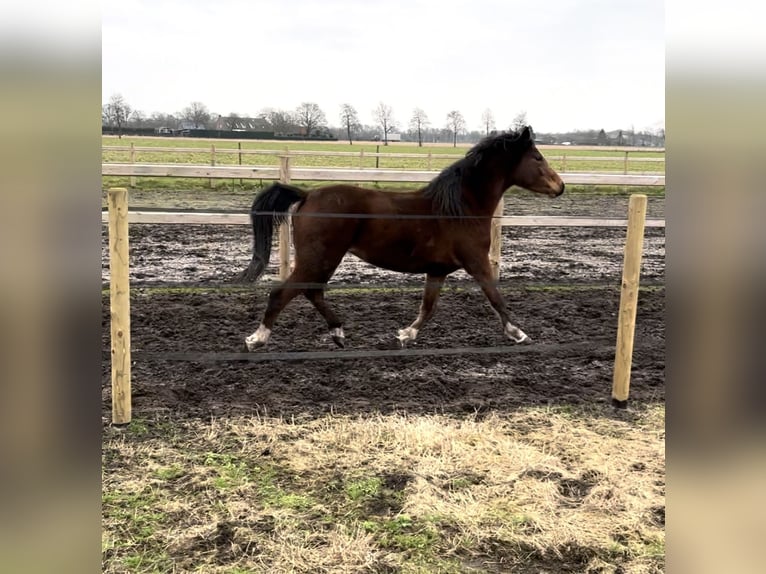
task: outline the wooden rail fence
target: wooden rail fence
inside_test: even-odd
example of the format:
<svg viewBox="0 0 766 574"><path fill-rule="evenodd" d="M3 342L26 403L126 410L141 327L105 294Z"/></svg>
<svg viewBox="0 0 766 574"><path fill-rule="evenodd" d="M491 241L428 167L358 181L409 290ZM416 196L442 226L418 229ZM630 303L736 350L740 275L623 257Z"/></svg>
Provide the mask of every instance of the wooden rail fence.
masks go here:
<svg viewBox="0 0 766 574"><path fill-rule="evenodd" d="M239 166L210 166L175 164L102 163L102 175L121 176L184 177L217 179L258 179L277 180L287 183L296 180L302 181L405 182L425 183L430 181L440 172L434 171L374 169L315 168L291 168L290 156L281 155L279 167ZM495 279L499 279L501 227L508 225L549 226L600 226L619 227L627 225L627 220L595 218L523 217L499 217L503 212L503 203L501 199L492 224L492 239L490 255ZM132 223L200 223L249 224L249 216L245 214L183 213L140 213L130 212L129 217ZM562 173L562 178L566 184L614 185L626 186L665 186L665 175L634 174ZM279 233L279 278L286 278L290 271L289 223L281 227ZM666 225L664 220L650 220L646 225L654 227Z"/></svg>
<svg viewBox="0 0 766 574"><path fill-rule="evenodd" d="M129 216L127 190L123 188L109 189L108 198L108 212L104 213L109 226L110 270L111 348L112 412L112 424L126 424L131 421L132 413L131 380L130 309L128 228ZM635 194L630 197L624 265L613 376L612 397L614 406L622 408L627 406L634 339L635 324L647 196ZM289 181L287 160L282 164L282 181ZM280 233L281 245L285 242L285 235Z"/></svg>
<svg viewBox="0 0 766 574"><path fill-rule="evenodd" d="M220 147L213 143L208 147L144 146L126 145L102 146L102 152L130 152L130 163L136 163L136 153L205 154L209 154L211 166L216 164L216 155L221 154L237 155L239 165L242 165L242 155L301 157L348 157L352 163L358 158L359 168L363 169L365 158L414 159L426 160L428 170L432 169L433 160L455 160L463 158L465 154L445 153L434 153L430 151L426 153L386 152L318 150L260 149L242 149L240 141L237 148ZM567 146L549 146L541 145L537 147L544 151L548 150L562 152L558 154L546 154L547 161L560 161L563 165L562 171L567 171L567 162L610 162L619 163L623 174L629 174L629 163L665 163L665 157L634 157L639 153L664 153L664 148L606 147L597 147L579 146L575 149L579 151L617 152L621 155L603 156L584 156L565 152L574 149Z"/></svg>

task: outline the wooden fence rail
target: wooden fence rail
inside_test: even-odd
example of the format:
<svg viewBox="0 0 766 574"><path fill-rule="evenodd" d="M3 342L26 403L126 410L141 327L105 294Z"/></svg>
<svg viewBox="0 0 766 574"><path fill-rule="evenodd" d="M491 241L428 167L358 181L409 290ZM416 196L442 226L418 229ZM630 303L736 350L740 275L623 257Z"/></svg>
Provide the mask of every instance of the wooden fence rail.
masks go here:
<svg viewBox="0 0 766 574"><path fill-rule="evenodd" d="M136 163L136 152L147 153L210 154L211 165L215 165L215 154L237 154L239 165L242 165L242 155L261 156L304 157L343 157L351 159L352 166L358 158L359 169L364 169L364 158L376 158L376 169L381 158L398 159L416 159L425 160L428 171L432 169L434 159L451 161L463 158L463 154L426 152L422 153L386 152L345 151L327 150L254 149L242 149L242 141L237 141L237 148L216 147L212 143L209 149L201 147L149 146L136 146L132 141L130 145L102 146L102 152L130 152L130 163ZM539 146L542 150L546 147L561 151L560 155L546 154L548 160L561 162L560 171L566 173L568 163L589 162L614 163L616 168L613 173L629 174L631 163L656 164L665 162L665 157L629 157L629 155L648 151L664 153L664 149L628 148L588 148L578 147L577 150L619 151L621 155L605 156L587 156L566 154L571 148L564 146ZM613 171L599 169L600 172L607 173ZM135 185L133 175L131 185Z"/></svg>
<svg viewBox="0 0 766 574"><path fill-rule="evenodd" d="M102 163L102 175L107 176L179 177L198 178L247 179L279 179L281 171L279 166L255 166L221 165L212 166L177 164L154 164ZM308 181L396 182L430 182L439 172L437 171L417 170L318 168L305 167L299 168L288 166L288 174L291 180ZM569 172L560 174L566 184L637 186L665 186L665 176L661 174L626 174Z"/></svg>
<svg viewBox="0 0 766 574"><path fill-rule="evenodd" d="M290 166L290 156L280 155L280 166L211 166L168 164L102 163L102 175L117 176L184 177L217 179L258 179L277 180L287 183L295 180L308 181L394 182L408 182L423 183L431 181L439 172L434 171L370 169L316 168L295 168ZM563 226L623 226L627 223L623 220L592 218L503 217L494 221L490 253L495 280L499 279L501 227L507 225ZM626 186L665 186L665 175L609 174L577 173L561 173L562 178L566 184L614 185ZM247 214L154 213L130 213L131 221L137 223L248 223ZM286 278L290 270L289 233L286 223L279 230L279 277ZM650 226L665 226L664 219L646 222ZM504 212L502 199L495 213L499 216Z"/></svg>
<svg viewBox="0 0 766 574"><path fill-rule="evenodd" d="M430 154L432 158L454 160L463 158L465 154L436 153L430 152L426 153L380 152L361 151L307 150L246 149L236 148L215 147L216 153L226 154L290 156L339 157L368 157L426 159ZM210 148L197 147L185 148L181 147L149 146L136 146L132 144L128 146L102 146L102 152L130 152L194 154L203 154L210 153ZM611 161L620 162L624 161L624 156L587 156L567 154L555 155L545 154L548 160L561 160L565 158L569 161ZM629 159L630 162L646 162L665 163L665 157L634 157ZM655 151L650 149L644 151ZM624 154L632 153L628 151Z"/></svg>

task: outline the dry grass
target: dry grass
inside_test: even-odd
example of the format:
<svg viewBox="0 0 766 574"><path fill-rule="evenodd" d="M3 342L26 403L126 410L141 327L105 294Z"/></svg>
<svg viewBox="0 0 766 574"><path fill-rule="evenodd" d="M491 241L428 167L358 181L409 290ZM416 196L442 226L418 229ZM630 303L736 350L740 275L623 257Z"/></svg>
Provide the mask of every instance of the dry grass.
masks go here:
<svg viewBox="0 0 766 574"><path fill-rule="evenodd" d="M601 572L661 572L664 568L664 408L658 405L640 413L615 417L607 406L588 413L565 408L531 409L510 414L458 419L441 416L382 416L355 418L333 416L300 422L256 417L199 422L165 419L133 423L125 430L107 428L104 446L104 485L103 552L105 572L473 572Z"/></svg>

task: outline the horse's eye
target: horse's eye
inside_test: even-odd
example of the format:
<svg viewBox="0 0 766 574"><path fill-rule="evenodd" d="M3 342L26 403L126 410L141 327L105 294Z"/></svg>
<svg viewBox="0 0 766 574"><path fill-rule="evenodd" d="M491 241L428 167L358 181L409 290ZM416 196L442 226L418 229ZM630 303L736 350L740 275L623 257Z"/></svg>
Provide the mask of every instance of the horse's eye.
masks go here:
<svg viewBox="0 0 766 574"><path fill-rule="evenodd" d="M538 161L542 161L543 159L542 155L538 155L534 158Z"/></svg>

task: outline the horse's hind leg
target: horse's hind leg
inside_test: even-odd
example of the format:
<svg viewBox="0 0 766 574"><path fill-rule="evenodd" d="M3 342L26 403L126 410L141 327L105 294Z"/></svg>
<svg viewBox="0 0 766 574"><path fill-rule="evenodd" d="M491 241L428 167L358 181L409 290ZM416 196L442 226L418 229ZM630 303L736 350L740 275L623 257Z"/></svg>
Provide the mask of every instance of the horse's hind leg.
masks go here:
<svg viewBox="0 0 766 574"><path fill-rule="evenodd" d="M398 331L398 338L402 347L408 342L416 339L418 332L423 326L433 315L446 276L433 276L429 274L426 278L426 282L423 297L418 316L414 322L408 327Z"/></svg>
<svg viewBox="0 0 766 574"><path fill-rule="evenodd" d="M293 285L300 282L295 279L295 271L289 278L282 284L271 290L267 307L262 321L257 330L245 339L246 346L249 351L253 351L265 345L270 337L272 329L278 315L292 299L301 293L303 289Z"/></svg>
<svg viewBox="0 0 766 574"><path fill-rule="evenodd" d="M327 323L332 339L336 345L342 348L345 346L345 337L342 326L342 322L332 309L328 306L324 298L324 288L316 288L306 289L305 294L306 298L312 303L319 313L323 316Z"/></svg>

